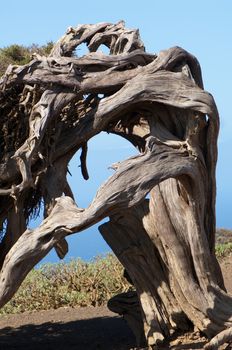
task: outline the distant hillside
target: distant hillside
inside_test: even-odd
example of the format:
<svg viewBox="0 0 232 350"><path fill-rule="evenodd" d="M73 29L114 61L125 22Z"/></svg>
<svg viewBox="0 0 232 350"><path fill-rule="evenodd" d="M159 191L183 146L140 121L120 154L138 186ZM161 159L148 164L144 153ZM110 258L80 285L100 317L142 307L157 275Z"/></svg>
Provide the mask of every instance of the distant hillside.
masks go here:
<svg viewBox="0 0 232 350"><path fill-rule="evenodd" d="M219 244L232 243L232 231L231 229L219 228L216 231L216 244Z"/></svg>

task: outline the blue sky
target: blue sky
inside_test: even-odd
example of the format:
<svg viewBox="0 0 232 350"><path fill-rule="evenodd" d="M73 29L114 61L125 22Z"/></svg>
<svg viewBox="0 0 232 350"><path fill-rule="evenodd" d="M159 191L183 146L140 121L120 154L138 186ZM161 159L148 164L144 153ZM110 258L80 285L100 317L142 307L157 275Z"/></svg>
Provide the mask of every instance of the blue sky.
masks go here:
<svg viewBox="0 0 232 350"><path fill-rule="evenodd" d="M232 137L231 98L231 86L232 76L230 65L232 58L232 26L231 22L232 2L228 0L215 1L209 0L197 0L190 2L179 0L174 1L170 0L162 1L150 0L138 1L124 0L110 1L102 0L85 2L77 0L62 1L56 0L41 0L34 3L27 0L15 1L11 0L3 1L1 3L0 26L0 47L4 47L15 43L19 44L28 45L35 43L42 45L51 40L56 41L66 30L68 26L75 26L82 23L94 23L106 21L114 23L122 19L126 22L127 28L139 28L141 36L147 51L153 53L176 45L181 46L196 56L200 62L202 69L205 89L212 93L216 101L221 119L221 127L219 141L219 157L217 171L217 227L223 227L232 228L232 186L230 182L232 174L230 141ZM92 199L99 184L112 173L107 167L112 163L127 157L135 152L127 142L115 137L107 135L100 135L89 144L89 155L88 162L91 179L87 182L81 179L78 156L71 162L70 167L73 175L70 180L79 206L86 207ZM70 251L68 257L80 257L88 259L99 253L104 253L109 249L101 238L96 227L70 238ZM56 261L55 254L50 253L44 261Z"/></svg>

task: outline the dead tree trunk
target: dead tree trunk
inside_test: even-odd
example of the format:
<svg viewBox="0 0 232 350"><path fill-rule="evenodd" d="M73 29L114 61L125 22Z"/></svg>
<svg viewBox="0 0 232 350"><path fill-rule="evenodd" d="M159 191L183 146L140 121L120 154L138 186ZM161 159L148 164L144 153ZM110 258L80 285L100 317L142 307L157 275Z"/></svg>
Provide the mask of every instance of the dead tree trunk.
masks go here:
<svg viewBox="0 0 232 350"><path fill-rule="evenodd" d="M179 47L175 47L157 54L147 54L137 31L125 29L123 21L116 24L102 23L95 25L81 25L76 28L69 28L65 35L58 41L49 57L34 56L33 60L25 66L10 66L0 80L1 150L0 177L0 216L2 228L0 259L0 306L4 305L13 295L31 268L54 247L61 258L67 251L66 236L81 231L108 216L111 220L100 227L101 232L131 276L139 298L144 334L149 345L154 346L177 329L185 330L190 321L210 338L221 333L207 345L208 349L228 340L231 335L232 319L232 299L224 290L221 272L214 253L215 237L215 198L216 194L215 175L219 121L217 109L212 96L203 89L200 66L195 57ZM86 166L87 144L88 140L102 131L117 134L129 140L139 151L138 155L115 165L115 173L99 189L93 201L86 209L78 208L73 199L73 195L66 178L68 163L77 150L82 149L81 163L83 178L89 178ZM25 230L29 219L38 208L42 200L45 205L45 219L39 227L33 230ZM74 56L75 50L81 43L86 43L90 53L82 57ZM97 51L101 43L109 48L109 56ZM150 192L150 199L144 199Z"/></svg>

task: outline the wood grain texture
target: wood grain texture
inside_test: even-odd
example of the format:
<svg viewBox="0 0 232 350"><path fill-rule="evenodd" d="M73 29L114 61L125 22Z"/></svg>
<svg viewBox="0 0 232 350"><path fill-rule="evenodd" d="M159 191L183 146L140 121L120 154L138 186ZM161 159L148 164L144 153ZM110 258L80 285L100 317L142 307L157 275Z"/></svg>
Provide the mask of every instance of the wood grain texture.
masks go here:
<svg viewBox="0 0 232 350"><path fill-rule="evenodd" d="M217 142L219 127L219 117L215 102L211 94L204 90L200 65L195 57L180 47L174 47L156 54L146 53L138 30L126 28L122 20L118 24L103 23L70 27L61 39L55 44L49 57L34 55L30 63L23 66L9 66L6 72L0 79L0 137L0 220L1 226L0 259L0 306L4 305L13 295L29 271L54 247L61 259L69 251L65 236L82 231L106 217L111 219L100 227L100 231L128 272L135 286L137 295L116 296L110 305L125 314L136 335L138 346L144 342L144 335L149 348L155 348L158 343L178 329L184 331L192 324L210 338L216 336L207 346L212 349L230 340L232 321L232 299L225 291L221 272L214 253L215 237L215 217ZM88 173L86 160L89 140L100 132L113 133L125 138L137 148L138 155L113 165L115 172L98 190L93 200L87 208L80 208L76 205L72 191L67 181L68 163L76 152L81 149L81 165L82 175L87 181ZM37 212L42 201L44 205L44 219L40 226L32 230L27 229L29 218ZM77 56L78 46L85 43L89 52L81 58ZM110 54L101 53L101 45L105 45Z"/></svg>

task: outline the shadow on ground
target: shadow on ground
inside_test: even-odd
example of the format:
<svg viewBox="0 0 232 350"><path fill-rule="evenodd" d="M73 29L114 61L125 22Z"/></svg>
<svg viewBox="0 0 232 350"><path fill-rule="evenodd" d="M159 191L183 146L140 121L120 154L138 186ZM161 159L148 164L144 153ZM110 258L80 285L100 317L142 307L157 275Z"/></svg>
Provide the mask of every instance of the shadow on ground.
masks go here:
<svg viewBox="0 0 232 350"><path fill-rule="evenodd" d="M80 350L127 350L135 346L135 340L131 331L123 319L118 317L99 317L99 318L80 320L63 323L59 322L55 323L49 322L38 325L30 324L21 326L17 328L5 327L0 330L0 350L11 350L15 349L34 350L67 350L71 349Z"/></svg>

